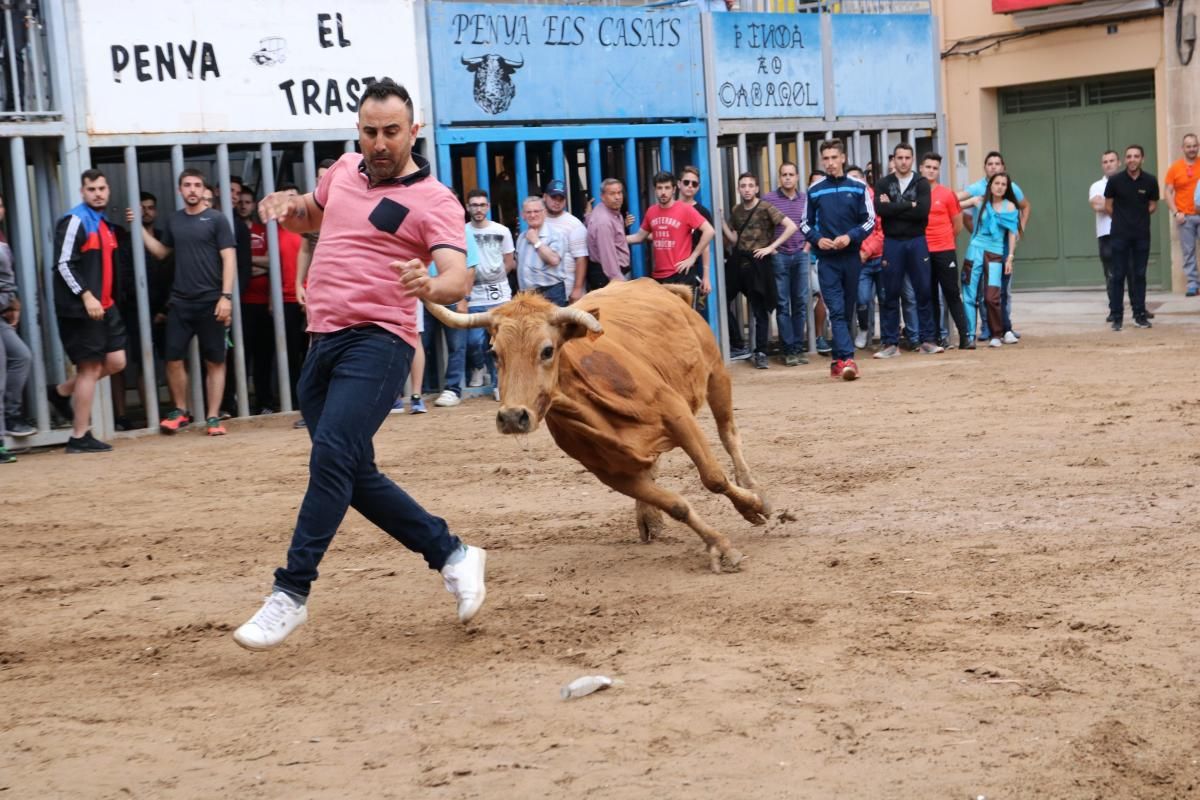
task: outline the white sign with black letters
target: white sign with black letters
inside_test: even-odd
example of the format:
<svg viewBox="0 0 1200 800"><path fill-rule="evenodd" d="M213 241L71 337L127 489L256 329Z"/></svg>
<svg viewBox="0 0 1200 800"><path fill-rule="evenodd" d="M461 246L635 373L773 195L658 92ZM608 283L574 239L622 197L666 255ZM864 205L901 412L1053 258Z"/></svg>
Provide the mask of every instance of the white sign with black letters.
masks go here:
<svg viewBox="0 0 1200 800"><path fill-rule="evenodd" d="M87 87L87 129L92 134L222 131L260 131L353 128L360 95L367 84L385 76L404 84L413 96L418 123L424 117L420 93L413 0L110 0L78 3Z"/></svg>

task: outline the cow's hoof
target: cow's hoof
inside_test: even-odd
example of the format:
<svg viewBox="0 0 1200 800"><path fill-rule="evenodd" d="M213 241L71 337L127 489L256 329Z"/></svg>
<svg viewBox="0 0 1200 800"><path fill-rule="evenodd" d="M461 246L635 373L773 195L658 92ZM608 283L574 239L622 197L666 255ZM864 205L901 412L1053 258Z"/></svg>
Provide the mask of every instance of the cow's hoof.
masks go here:
<svg viewBox="0 0 1200 800"><path fill-rule="evenodd" d="M769 520L769 509L761 505L757 507L746 507L739 509L745 519L754 525L759 526L763 525Z"/></svg>
<svg viewBox="0 0 1200 800"><path fill-rule="evenodd" d="M745 556L735 549L731 548L724 554L723 560L729 571L735 572L740 570L740 565L745 558Z"/></svg>
<svg viewBox="0 0 1200 800"><path fill-rule="evenodd" d="M645 510L639 510L637 516L638 529L641 542L647 544L652 543L661 533L664 527L664 523L661 511L652 507Z"/></svg>

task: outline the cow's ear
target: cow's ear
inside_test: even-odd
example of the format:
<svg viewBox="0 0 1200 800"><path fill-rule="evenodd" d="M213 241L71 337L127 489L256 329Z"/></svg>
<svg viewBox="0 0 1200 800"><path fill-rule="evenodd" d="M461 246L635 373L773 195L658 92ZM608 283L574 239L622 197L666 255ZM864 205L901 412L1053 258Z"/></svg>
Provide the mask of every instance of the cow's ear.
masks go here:
<svg viewBox="0 0 1200 800"><path fill-rule="evenodd" d="M583 324L575 321L564 321L559 326L564 342L587 335L593 339L603 334L602 333L593 331ZM598 321L600 320L600 311L598 309L587 312Z"/></svg>

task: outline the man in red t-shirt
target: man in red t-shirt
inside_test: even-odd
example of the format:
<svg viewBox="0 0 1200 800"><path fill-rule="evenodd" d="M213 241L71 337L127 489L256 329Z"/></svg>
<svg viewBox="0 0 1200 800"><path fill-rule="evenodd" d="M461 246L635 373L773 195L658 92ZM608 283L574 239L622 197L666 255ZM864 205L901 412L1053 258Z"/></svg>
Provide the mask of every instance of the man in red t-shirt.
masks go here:
<svg viewBox="0 0 1200 800"><path fill-rule="evenodd" d="M923 155L920 168L921 174L931 185L931 202L926 231L926 237L930 258L933 313L934 324L943 330L938 287L959 334L959 349L969 349L972 344L966 321L959 280L955 243L955 237L963 228L963 214L955 193L939 182L942 155L930 152ZM948 347L947 334L940 334L939 346Z"/></svg>
<svg viewBox="0 0 1200 800"><path fill-rule="evenodd" d="M707 248L715 233L714 229L693 206L676 201L676 177L669 172L661 171L654 176L655 193L657 204L646 212L639 231L626 237L629 244L638 244L649 238L653 241L653 266L651 276L661 283L677 273L684 273L690 270ZM694 244L693 231L700 231L700 238Z"/></svg>
<svg viewBox="0 0 1200 800"><path fill-rule="evenodd" d="M274 389L274 330L269 308L270 298L269 259L266 227L254 217L256 200L254 190L243 187L235 209L239 224L245 225L250 232L251 278L242 289L241 298L244 337L254 388L254 400L259 414L272 413L276 408L277 402Z"/></svg>

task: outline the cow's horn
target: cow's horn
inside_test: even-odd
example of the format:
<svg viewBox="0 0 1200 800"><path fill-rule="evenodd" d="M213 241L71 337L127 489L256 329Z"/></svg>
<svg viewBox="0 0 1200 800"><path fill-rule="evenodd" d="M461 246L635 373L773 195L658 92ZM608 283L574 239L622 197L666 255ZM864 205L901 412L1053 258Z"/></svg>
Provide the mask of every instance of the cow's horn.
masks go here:
<svg viewBox="0 0 1200 800"><path fill-rule="evenodd" d="M516 69L523 67L524 61L523 54L518 62L510 59L503 59L507 65Z"/></svg>
<svg viewBox="0 0 1200 800"><path fill-rule="evenodd" d="M479 64L483 62L483 57L473 57L469 58L464 56L460 56L461 61L463 65L470 66L474 66Z"/></svg>
<svg viewBox="0 0 1200 800"><path fill-rule="evenodd" d="M423 301L425 308L440 322L450 328L459 329L469 329L489 326L491 321L491 311L466 314L454 311L442 305L428 301Z"/></svg>
<svg viewBox="0 0 1200 800"><path fill-rule="evenodd" d="M598 320L593 316L587 312L577 308L567 307L557 309L551 321L555 324L570 322L581 324L591 331L598 334L603 333L603 328Z"/></svg>

